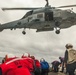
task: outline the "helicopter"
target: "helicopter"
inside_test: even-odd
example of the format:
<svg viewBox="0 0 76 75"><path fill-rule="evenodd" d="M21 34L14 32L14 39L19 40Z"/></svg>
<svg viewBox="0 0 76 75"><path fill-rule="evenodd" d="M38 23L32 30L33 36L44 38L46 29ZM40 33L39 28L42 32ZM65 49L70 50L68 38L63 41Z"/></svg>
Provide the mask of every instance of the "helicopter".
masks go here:
<svg viewBox="0 0 76 75"><path fill-rule="evenodd" d="M3 11L8 10L29 10L21 19L14 21L3 24L0 25L0 32L4 30L5 29L11 29L11 30L19 28L19 29L22 28L23 28L22 34L23 32L24 36L26 33L25 29L27 28L32 29L36 29L36 32L51 31L53 31L55 29L56 30L55 33L58 34L59 34L61 29L69 28L70 27L76 24L76 13L71 10L72 9L67 10L63 10L60 8L75 7L76 7L76 5L70 5L55 7L51 7L49 4L48 0L46 0L46 4L45 7L37 7L33 8L35 7L31 8L32 7L26 8L2 8Z"/></svg>

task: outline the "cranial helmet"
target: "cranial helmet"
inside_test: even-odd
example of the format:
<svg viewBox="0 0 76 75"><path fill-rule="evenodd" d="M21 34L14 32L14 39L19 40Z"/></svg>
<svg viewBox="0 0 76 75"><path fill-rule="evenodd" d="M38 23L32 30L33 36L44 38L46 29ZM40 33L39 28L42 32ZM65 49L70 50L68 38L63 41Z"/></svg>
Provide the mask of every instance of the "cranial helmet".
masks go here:
<svg viewBox="0 0 76 75"><path fill-rule="evenodd" d="M24 57L30 57L30 54L29 53L25 53L21 56Z"/></svg>
<svg viewBox="0 0 76 75"><path fill-rule="evenodd" d="M73 46L73 45L69 43L65 45L66 48L70 48L68 47L72 48Z"/></svg>
<svg viewBox="0 0 76 75"><path fill-rule="evenodd" d="M4 58L5 58L5 61L10 58L16 57L12 54L6 54Z"/></svg>
<svg viewBox="0 0 76 75"><path fill-rule="evenodd" d="M45 59L43 58L41 58L40 61L41 62L45 61Z"/></svg>
<svg viewBox="0 0 76 75"><path fill-rule="evenodd" d="M6 55L5 56L5 57L10 58L14 57L16 56L12 54L8 54Z"/></svg>
<svg viewBox="0 0 76 75"><path fill-rule="evenodd" d="M35 59L35 56L31 56L32 59Z"/></svg>

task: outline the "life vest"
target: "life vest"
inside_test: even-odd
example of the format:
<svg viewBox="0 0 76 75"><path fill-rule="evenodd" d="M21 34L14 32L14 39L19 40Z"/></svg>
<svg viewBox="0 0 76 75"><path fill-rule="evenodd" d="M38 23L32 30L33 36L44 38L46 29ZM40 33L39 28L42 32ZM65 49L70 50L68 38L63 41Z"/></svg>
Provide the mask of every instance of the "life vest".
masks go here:
<svg viewBox="0 0 76 75"><path fill-rule="evenodd" d="M41 69L45 70L49 69L49 65L48 62L44 61L39 63L41 64Z"/></svg>
<svg viewBox="0 0 76 75"><path fill-rule="evenodd" d="M13 59L7 62L3 63L0 67L2 71L2 75L31 75L30 72L34 70L33 65L34 62L33 61L31 58L15 58L17 59Z"/></svg>
<svg viewBox="0 0 76 75"><path fill-rule="evenodd" d="M68 52L68 59L67 63L70 64L76 62L76 50L72 49L69 49Z"/></svg>

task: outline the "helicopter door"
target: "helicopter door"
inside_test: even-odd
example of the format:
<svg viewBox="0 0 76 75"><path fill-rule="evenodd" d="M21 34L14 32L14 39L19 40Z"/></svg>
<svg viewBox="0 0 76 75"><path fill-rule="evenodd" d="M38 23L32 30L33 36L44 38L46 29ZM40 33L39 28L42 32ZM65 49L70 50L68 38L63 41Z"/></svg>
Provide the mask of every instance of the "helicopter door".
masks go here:
<svg viewBox="0 0 76 75"><path fill-rule="evenodd" d="M53 12L45 12L45 21L52 21L53 19Z"/></svg>

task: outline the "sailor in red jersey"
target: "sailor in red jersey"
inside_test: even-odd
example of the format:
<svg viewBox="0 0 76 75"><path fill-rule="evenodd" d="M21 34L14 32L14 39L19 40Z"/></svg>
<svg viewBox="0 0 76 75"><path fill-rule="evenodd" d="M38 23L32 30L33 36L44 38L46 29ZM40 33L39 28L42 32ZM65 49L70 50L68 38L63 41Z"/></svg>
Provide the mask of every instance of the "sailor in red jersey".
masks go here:
<svg viewBox="0 0 76 75"><path fill-rule="evenodd" d="M40 75L41 73L41 66L39 60L35 59L35 57L33 56L30 57L34 60L34 68L35 72L34 70L35 75Z"/></svg>
<svg viewBox="0 0 76 75"><path fill-rule="evenodd" d="M14 56L10 56L10 54L6 55L5 56L2 60L2 63L7 62L13 59L17 58L17 57L13 55Z"/></svg>
<svg viewBox="0 0 76 75"><path fill-rule="evenodd" d="M28 58L16 58L11 60L7 62L3 62L5 63L1 64L0 69L0 75L31 75L31 73L29 73L34 71L33 65L34 67L33 60L31 58L27 57Z"/></svg>
<svg viewBox="0 0 76 75"><path fill-rule="evenodd" d="M31 58L29 53L26 53L22 55L22 58L29 58L32 59L27 61L30 61L25 64L29 65L28 68L31 74L32 75L34 75L34 60ZM30 63L31 63L31 64L30 65Z"/></svg>

